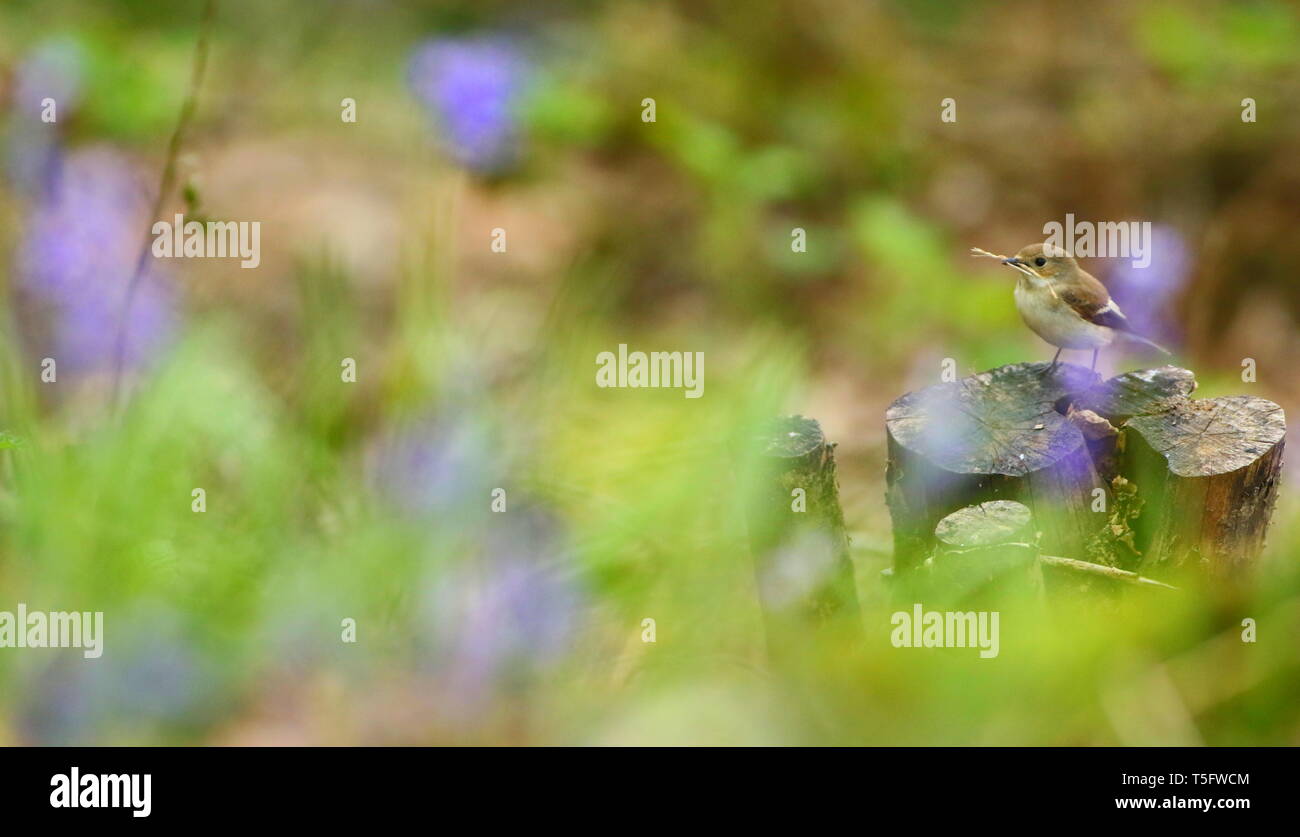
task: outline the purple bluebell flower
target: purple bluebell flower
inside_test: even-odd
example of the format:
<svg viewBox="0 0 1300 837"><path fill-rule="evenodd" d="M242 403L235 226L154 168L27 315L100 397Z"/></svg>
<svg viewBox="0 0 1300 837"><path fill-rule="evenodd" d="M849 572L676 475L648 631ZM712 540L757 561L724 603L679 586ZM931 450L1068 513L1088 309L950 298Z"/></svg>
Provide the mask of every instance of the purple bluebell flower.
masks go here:
<svg viewBox="0 0 1300 837"><path fill-rule="evenodd" d="M372 480L381 496L402 513L413 518L427 518L460 513L469 507L487 511L492 472L499 470L489 431L481 418L467 411L416 419L392 431L376 445L371 457Z"/></svg>
<svg viewBox="0 0 1300 837"><path fill-rule="evenodd" d="M1110 292L1119 303L1136 332L1156 340L1177 340L1180 335L1172 315L1175 299L1189 278L1193 262L1191 253L1183 237L1173 227L1161 225L1153 227L1151 239L1147 244L1150 252L1150 263L1143 267L1136 267L1127 259L1119 259L1107 278Z"/></svg>
<svg viewBox="0 0 1300 837"><path fill-rule="evenodd" d="M19 65L15 73L12 107L14 117L11 121L8 142L8 170L13 181L28 195L38 195L48 188L56 175L60 160L61 131L59 123L67 120L75 111L81 96L84 60L80 47L71 40L48 41L36 49ZM45 99L54 99L57 122L49 123L42 121Z"/></svg>
<svg viewBox="0 0 1300 837"><path fill-rule="evenodd" d="M52 345L42 351L74 371L102 372L113 368L127 293L147 231L147 196L143 186L124 161L111 152L95 150L67 156L50 188L37 200L18 253L20 288L52 313ZM127 368L138 368L153 360L170 341L176 322L175 299L160 263L148 257L126 323L124 352Z"/></svg>
<svg viewBox="0 0 1300 837"><path fill-rule="evenodd" d="M15 126L8 141L8 173L20 192L30 196L42 196L58 181L59 168L63 160L58 139L45 132L27 127Z"/></svg>
<svg viewBox="0 0 1300 837"><path fill-rule="evenodd" d="M422 617L427 631L424 666L431 670L447 698L462 708L471 706L492 689L525 682L530 675L568 654L585 612L585 599L572 551L557 519L537 509L519 509L493 516L494 524L487 530L477 559L437 569L429 584Z"/></svg>
<svg viewBox="0 0 1300 837"><path fill-rule="evenodd" d="M80 648L49 653L58 655L33 678L16 711L16 729L23 742L43 746L87 745L121 743L124 736L160 740L168 731L212 719L216 710L216 671L184 637L175 618L145 617L116 628L110 614L101 658L87 659Z"/></svg>
<svg viewBox="0 0 1300 837"><path fill-rule="evenodd" d="M54 99L60 115L71 113L79 103L82 86L84 57L80 48L73 40L55 40L46 42L34 50L18 67L14 84L14 107L20 112L38 120L44 98Z"/></svg>
<svg viewBox="0 0 1300 837"><path fill-rule="evenodd" d="M513 163L518 152L519 106L526 74L526 63L514 46L504 39L437 39L424 42L416 48L409 65L408 78L411 88L431 115L450 154L463 165L477 171L499 171Z"/></svg>

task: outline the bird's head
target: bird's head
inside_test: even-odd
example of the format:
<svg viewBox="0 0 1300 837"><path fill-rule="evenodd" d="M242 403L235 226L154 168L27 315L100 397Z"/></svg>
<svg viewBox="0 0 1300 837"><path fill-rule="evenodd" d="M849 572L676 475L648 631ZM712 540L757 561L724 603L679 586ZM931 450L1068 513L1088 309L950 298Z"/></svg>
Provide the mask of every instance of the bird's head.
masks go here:
<svg viewBox="0 0 1300 837"><path fill-rule="evenodd" d="M1052 244L1036 243L1023 248L1013 257L1003 260L1003 263L1026 275L1042 279L1053 280L1067 277L1078 269L1077 261L1064 250Z"/></svg>

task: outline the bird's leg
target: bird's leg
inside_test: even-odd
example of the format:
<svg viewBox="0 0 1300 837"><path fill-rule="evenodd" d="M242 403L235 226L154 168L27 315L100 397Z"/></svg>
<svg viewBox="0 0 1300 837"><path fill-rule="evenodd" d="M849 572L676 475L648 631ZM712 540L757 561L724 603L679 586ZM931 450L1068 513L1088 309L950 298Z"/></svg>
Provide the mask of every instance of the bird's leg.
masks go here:
<svg viewBox="0 0 1300 837"><path fill-rule="evenodd" d="M1063 350L1059 347L1049 367L1045 370L1044 375L1050 375L1055 370L1060 355Z"/></svg>
<svg viewBox="0 0 1300 837"><path fill-rule="evenodd" d="M1099 348L1094 348L1091 367L1091 371L1095 371L1099 352Z"/></svg>

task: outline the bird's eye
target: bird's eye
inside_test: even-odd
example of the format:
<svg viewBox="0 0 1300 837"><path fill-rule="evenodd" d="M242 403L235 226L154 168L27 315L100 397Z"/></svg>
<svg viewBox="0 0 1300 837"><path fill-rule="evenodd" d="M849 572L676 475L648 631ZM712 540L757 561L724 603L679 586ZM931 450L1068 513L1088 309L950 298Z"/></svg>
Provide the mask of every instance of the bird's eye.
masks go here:
<svg viewBox="0 0 1300 837"><path fill-rule="evenodd" d="M1046 259L1042 257L1039 257L1034 260L1034 264L1039 267L1043 267L1046 263Z"/></svg>

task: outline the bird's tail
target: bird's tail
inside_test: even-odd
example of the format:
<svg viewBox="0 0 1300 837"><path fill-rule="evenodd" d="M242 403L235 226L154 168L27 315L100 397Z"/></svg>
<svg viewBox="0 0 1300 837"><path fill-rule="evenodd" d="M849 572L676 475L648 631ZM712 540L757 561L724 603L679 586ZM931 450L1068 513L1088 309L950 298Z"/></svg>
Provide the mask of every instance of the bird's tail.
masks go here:
<svg viewBox="0 0 1300 837"><path fill-rule="evenodd" d="M1131 340L1141 343L1153 348L1166 355L1172 355L1171 351L1157 343L1132 332L1124 332L1124 336Z"/></svg>

